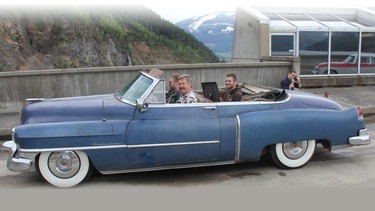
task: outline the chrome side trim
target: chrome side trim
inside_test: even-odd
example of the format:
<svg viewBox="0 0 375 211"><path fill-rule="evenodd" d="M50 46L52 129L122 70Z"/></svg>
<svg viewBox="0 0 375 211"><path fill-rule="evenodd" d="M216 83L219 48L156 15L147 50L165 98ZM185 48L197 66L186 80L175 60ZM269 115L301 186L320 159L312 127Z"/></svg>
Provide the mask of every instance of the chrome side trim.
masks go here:
<svg viewBox="0 0 375 211"><path fill-rule="evenodd" d="M236 121L236 146L235 157L235 161L240 161L240 157L241 143L241 131L240 122L240 118L237 114L235 119Z"/></svg>
<svg viewBox="0 0 375 211"><path fill-rule="evenodd" d="M148 144L132 145L128 145L127 148L138 148L155 147L172 146L179 146L192 145L209 144L216 144L221 142L219 140L215 140L213 141L206 141L192 142L174 143L170 143L152 144Z"/></svg>
<svg viewBox="0 0 375 211"><path fill-rule="evenodd" d="M195 145L206 144L216 144L221 142L217 140L212 140L214 141L206 141L192 142L172 143L149 144L129 145L116 145L100 146L96 146L76 147L54 148L42 149L19 149L19 151L25 153L46 152L65 151L69 151L69 150L73 151L82 150L97 150L108 149L129 148L141 148L156 147L177 146Z"/></svg>
<svg viewBox="0 0 375 211"><path fill-rule="evenodd" d="M172 169L191 168L200 167L211 166L226 165L233 164L237 163L234 161L225 161L221 162L212 162L196 164L184 164L178 165L164 166L147 168L133 169L122 170L112 171L100 171L100 173L105 174L113 174L128 173L139 172L152 171L163 170Z"/></svg>

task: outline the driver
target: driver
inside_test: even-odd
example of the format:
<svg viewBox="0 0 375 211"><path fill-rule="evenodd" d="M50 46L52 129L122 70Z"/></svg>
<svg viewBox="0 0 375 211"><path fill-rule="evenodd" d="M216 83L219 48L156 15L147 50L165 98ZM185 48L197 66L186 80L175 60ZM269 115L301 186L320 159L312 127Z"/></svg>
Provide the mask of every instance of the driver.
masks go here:
<svg viewBox="0 0 375 211"><path fill-rule="evenodd" d="M198 101L198 100L195 94L192 90L192 82L191 77L187 74L183 74L178 77L178 79L179 89L182 94L182 96L175 102L178 103L197 103Z"/></svg>

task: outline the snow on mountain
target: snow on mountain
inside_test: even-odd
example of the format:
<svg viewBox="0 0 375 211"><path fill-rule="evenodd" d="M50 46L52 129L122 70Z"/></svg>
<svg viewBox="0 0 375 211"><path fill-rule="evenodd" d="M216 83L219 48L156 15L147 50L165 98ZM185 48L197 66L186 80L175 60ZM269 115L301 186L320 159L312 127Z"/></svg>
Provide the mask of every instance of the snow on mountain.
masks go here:
<svg viewBox="0 0 375 211"><path fill-rule="evenodd" d="M230 60L231 53L232 49L232 44L234 27L235 11L225 11L223 12L217 12L198 17L194 17L175 23L175 25L183 29L194 36L217 54L221 58L226 60Z"/></svg>

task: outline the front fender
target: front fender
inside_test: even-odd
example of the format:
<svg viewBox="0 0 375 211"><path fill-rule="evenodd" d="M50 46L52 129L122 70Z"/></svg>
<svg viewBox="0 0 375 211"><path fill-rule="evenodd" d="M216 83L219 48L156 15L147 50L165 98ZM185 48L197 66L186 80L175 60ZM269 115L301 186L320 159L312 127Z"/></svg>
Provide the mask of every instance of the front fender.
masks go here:
<svg viewBox="0 0 375 211"><path fill-rule="evenodd" d="M36 124L30 124L17 126L14 131L14 138L21 151L37 151L60 148L71 148L94 147L110 145L121 145L125 143L125 129L128 121L120 120L118 121L93 121L71 122L42 123Z"/></svg>
<svg viewBox="0 0 375 211"><path fill-rule="evenodd" d="M350 137L358 135L358 130L365 128L363 121L358 118L356 108L352 108L347 110L332 110L310 109L300 109L278 110L254 112L239 115L240 127L240 160L259 160L263 149L269 145L285 142L307 140L327 140L333 145L343 145L347 144Z"/></svg>

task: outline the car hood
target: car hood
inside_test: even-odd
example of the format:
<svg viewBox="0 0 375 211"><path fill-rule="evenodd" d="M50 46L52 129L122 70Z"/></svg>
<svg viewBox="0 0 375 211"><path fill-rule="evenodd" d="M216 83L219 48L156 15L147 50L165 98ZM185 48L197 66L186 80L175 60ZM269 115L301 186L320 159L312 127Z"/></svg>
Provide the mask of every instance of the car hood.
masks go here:
<svg viewBox="0 0 375 211"><path fill-rule="evenodd" d="M24 106L21 112L21 124L56 122L83 121L104 120L117 118L118 119L128 119L133 117L135 107L122 102L115 98L113 94L108 95L100 95L76 97L48 99L28 102L28 104Z"/></svg>

